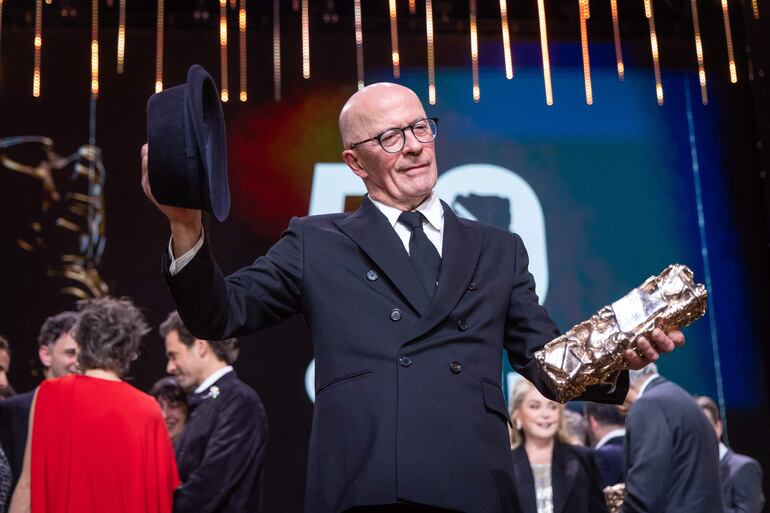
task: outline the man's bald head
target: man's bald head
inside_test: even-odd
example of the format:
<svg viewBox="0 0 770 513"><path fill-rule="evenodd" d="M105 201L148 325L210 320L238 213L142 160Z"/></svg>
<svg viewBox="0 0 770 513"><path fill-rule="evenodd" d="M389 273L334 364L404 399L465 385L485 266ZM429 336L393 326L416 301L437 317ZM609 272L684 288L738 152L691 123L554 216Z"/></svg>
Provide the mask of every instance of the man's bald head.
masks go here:
<svg viewBox="0 0 770 513"><path fill-rule="evenodd" d="M435 133L429 137L423 132L430 126L433 131L436 127L426 120L426 113L417 95L411 90L400 85L389 83L376 83L363 89L352 96L341 110L339 121L343 146L342 159L355 174L362 179L370 198L403 211L412 210L429 196L435 186L438 174L435 158ZM379 142L370 139L391 129L397 129L400 133L390 139L389 150L385 150ZM413 127L421 121L418 132L426 142L418 140ZM363 143L352 149L351 144Z"/></svg>
<svg viewBox="0 0 770 513"><path fill-rule="evenodd" d="M408 88L394 83L382 82L369 85L352 95L343 107L339 117L339 126L343 148L347 149L356 142L374 136L371 130L380 116L390 108L403 102L416 102L422 110L422 105L415 92Z"/></svg>

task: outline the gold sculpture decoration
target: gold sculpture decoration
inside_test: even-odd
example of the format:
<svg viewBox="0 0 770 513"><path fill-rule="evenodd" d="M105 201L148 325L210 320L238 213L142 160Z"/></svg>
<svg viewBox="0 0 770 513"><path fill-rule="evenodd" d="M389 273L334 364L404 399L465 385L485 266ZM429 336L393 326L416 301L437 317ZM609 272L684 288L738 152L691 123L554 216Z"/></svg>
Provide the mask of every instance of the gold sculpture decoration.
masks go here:
<svg viewBox="0 0 770 513"><path fill-rule="evenodd" d="M566 402L582 394L589 386L601 384L614 385L619 372L628 368L628 363L624 355L625 349L630 349L639 352L637 341L640 336L649 337L654 328L659 328L665 332L685 327L704 315L707 307L707 292L704 285L694 283L692 271L684 265L672 264L657 276L653 276L619 300L602 308L589 319L578 324L559 337L551 341L535 354L540 372L560 402Z"/></svg>
<svg viewBox="0 0 770 513"><path fill-rule="evenodd" d="M610 513L620 513L624 501L626 489L625 488L625 483L620 483L605 487L603 491L607 508Z"/></svg>
<svg viewBox="0 0 770 513"><path fill-rule="evenodd" d="M18 247L25 251L44 254L47 266L46 275L56 282L57 289L64 295L82 299L103 296L109 291L98 270L106 242L105 229L104 181L106 176L99 147L92 145L84 145L68 157L59 156L54 150L54 142L50 138L38 136L0 138L0 171L5 170L27 176L38 182L41 198L38 210L32 214L28 232L16 238Z"/></svg>

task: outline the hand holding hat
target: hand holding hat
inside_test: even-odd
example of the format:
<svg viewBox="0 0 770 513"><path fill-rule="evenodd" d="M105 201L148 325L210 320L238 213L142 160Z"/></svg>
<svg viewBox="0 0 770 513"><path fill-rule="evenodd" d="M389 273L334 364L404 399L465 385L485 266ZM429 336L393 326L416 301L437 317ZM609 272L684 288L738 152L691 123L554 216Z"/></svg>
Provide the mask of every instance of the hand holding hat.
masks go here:
<svg viewBox="0 0 770 513"><path fill-rule="evenodd" d="M143 166L142 185L145 193L171 221L177 249L177 235L191 236L197 232L193 245L200 235L200 210L208 211L220 222L225 220L229 212L230 200L227 176L226 138L224 118L217 88L211 76L199 64L189 67L186 83L152 95L147 103L148 145L142 149Z"/></svg>
<svg viewBox="0 0 770 513"><path fill-rule="evenodd" d="M148 172L148 144L144 144L141 149L142 165L142 172L141 183L144 193L152 202L170 221L175 255L182 255L191 249L197 242L201 235L202 225L201 220L202 216L200 210L177 207L162 204L158 202L152 192Z"/></svg>

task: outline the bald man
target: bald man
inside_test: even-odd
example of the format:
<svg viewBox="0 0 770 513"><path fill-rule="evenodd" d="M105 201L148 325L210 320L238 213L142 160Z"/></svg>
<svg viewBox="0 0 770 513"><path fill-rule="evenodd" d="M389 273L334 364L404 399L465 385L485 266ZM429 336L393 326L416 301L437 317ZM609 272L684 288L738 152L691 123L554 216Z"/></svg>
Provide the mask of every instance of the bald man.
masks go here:
<svg viewBox="0 0 770 513"><path fill-rule="evenodd" d="M262 258L227 277L222 276L203 234L199 212L159 205L171 223L172 245L164 254L164 270L182 318L196 337L217 340L256 331L302 312L312 333L316 362L316 399L307 472L305 511L314 513L359 512L458 511L468 513L515 512L517 503L508 438L509 417L500 384L503 348L514 367L548 396L553 396L539 378L532 353L560 333L538 301L524 246L519 236L478 222L461 219L434 192L438 173L435 150L437 120L428 117L414 92L396 84L373 84L354 94L341 110L342 159L364 183L368 192L355 212L292 219L281 239ZM642 341L645 357L651 361L684 341L680 332ZM587 391L584 400L621 403L627 389L627 375L622 375L614 393L600 387ZM143 188L154 202L146 175L146 146L143 150ZM633 353L627 355L633 367L644 367L645 361Z"/></svg>

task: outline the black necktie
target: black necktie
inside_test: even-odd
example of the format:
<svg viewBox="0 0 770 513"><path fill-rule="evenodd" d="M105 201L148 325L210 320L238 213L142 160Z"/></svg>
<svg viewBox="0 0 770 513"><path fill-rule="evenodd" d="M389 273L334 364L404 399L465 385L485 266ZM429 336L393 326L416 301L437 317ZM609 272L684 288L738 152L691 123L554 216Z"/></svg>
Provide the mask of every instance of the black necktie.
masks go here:
<svg viewBox="0 0 770 513"><path fill-rule="evenodd" d="M415 211L409 212L402 212L399 217L398 221L410 228L412 232L409 243L409 249L410 257L416 268L421 278L426 291L431 299L434 297L440 272L441 264L441 257L436 248L426 235L423 229L423 221L424 217L422 213Z"/></svg>

